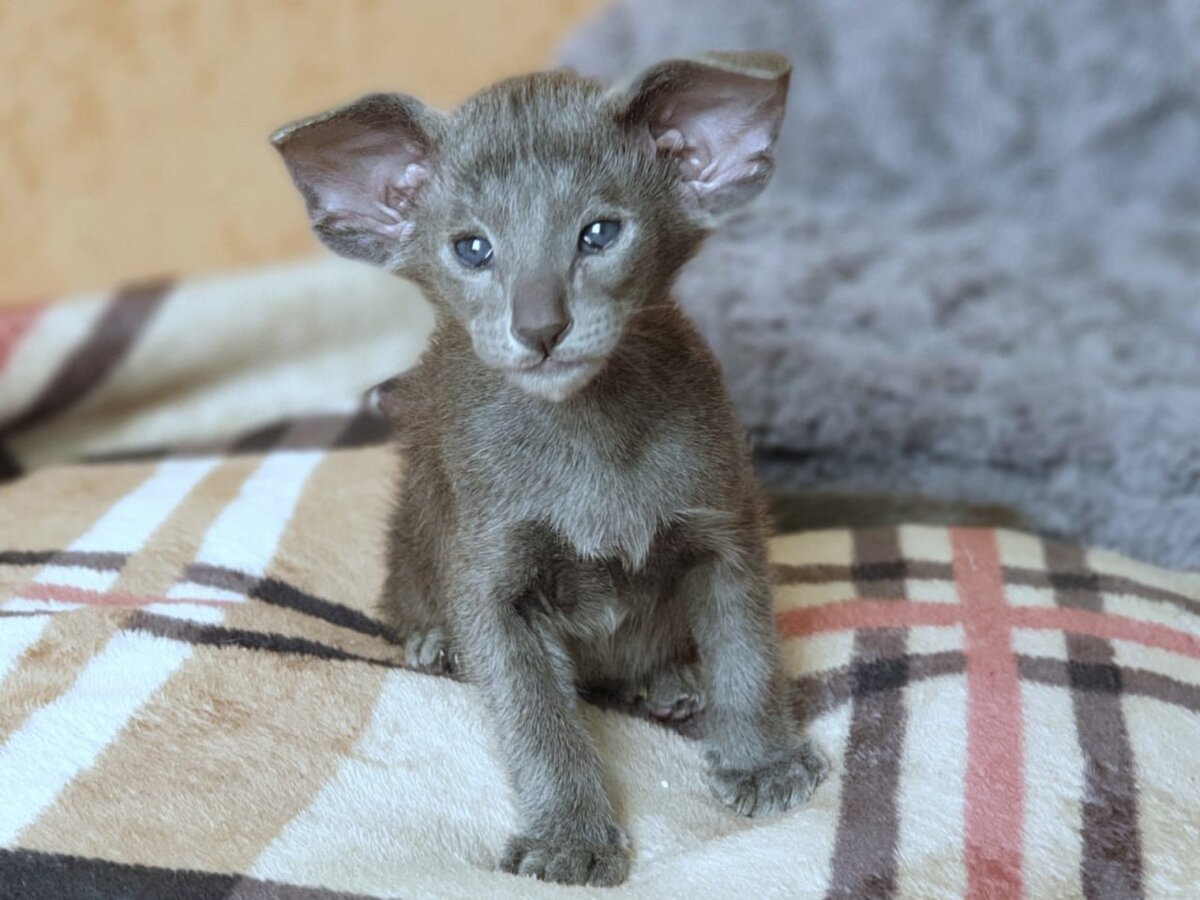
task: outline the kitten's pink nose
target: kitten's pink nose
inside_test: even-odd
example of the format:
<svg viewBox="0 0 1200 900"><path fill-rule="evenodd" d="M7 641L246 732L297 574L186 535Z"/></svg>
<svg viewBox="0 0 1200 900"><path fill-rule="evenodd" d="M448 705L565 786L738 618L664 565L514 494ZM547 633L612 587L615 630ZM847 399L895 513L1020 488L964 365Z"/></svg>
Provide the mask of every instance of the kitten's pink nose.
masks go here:
<svg viewBox="0 0 1200 900"><path fill-rule="evenodd" d="M571 319L567 311L564 281L559 276L541 276L522 281L514 286L512 309L512 334L524 346L548 356L564 337L571 325Z"/></svg>
<svg viewBox="0 0 1200 900"><path fill-rule="evenodd" d="M518 326L514 325L513 332L516 337L524 346L548 356L561 340L570 326L570 320L557 320L536 326Z"/></svg>

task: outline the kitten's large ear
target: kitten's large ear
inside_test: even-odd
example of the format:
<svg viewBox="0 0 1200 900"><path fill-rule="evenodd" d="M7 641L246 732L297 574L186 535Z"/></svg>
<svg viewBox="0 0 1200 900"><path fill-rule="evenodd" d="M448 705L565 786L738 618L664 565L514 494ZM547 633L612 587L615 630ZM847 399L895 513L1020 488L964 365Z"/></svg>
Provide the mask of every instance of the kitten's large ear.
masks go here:
<svg viewBox="0 0 1200 900"><path fill-rule="evenodd" d="M282 127L270 139L283 157L295 184L305 198L312 227L320 239L339 254L382 264L395 264L413 231L421 187L427 179L434 140L430 130L436 115L412 97L393 94L368 95L351 104Z"/></svg>
<svg viewBox="0 0 1200 900"><path fill-rule="evenodd" d="M646 133L658 153L675 159L684 190L700 209L714 216L746 203L762 190L774 169L773 149L783 118L792 64L780 54L765 52L711 53L692 59L672 60L655 65L637 78L629 92L622 117L625 127Z"/></svg>

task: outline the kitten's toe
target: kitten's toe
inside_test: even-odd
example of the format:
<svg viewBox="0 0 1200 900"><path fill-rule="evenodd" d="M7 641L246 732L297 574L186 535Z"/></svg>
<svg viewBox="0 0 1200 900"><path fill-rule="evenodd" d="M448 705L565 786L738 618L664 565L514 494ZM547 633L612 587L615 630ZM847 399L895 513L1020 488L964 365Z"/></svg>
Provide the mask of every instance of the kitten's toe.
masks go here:
<svg viewBox="0 0 1200 900"><path fill-rule="evenodd" d="M630 863L628 842L622 830L615 825L609 827L607 839L602 842L570 837L554 839L541 838L528 835L518 835L510 840L500 861L500 869L505 872L557 883L602 886L614 886L624 881L628 873Z"/></svg>
<svg viewBox="0 0 1200 900"><path fill-rule="evenodd" d="M642 706L654 718L667 721L681 721L691 718L704 709L705 703L701 675L696 665L686 664L663 669L653 675L638 695Z"/></svg>
<svg viewBox="0 0 1200 900"><path fill-rule="evenodd" d="M404 661L405 665L431 673L442 674L451 674L459 668L459 661L457 652L452 645L444 628L436 626L426 630L411 632L404 641Z"/></svg>
<svg viewBox="0 0 1200 900"><path fill-rule="evenodd" d="M826 777L828 765L808 742L804 742L795 750L786 756L749 770L717 769L708 774L709 785L715 797L741 815L758 816L785 811L810 799L817 785Z"/></svg>

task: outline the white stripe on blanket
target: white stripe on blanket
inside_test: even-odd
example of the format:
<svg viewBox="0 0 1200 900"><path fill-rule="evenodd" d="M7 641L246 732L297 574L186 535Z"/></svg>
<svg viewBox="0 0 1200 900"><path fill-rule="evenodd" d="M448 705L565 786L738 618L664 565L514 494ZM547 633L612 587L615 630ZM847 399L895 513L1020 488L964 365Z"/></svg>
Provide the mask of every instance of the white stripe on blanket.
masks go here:
<svg viewBox="0 0 1200 900"><path fill-rule="evenodd" d="M136 711L192 653L191 646L139 632L118 633L95 658L90 661L67 692L33 714L0 750L0 831L0 845L8 845L53 802L60 790L82 771L86 770Z"/></svg>

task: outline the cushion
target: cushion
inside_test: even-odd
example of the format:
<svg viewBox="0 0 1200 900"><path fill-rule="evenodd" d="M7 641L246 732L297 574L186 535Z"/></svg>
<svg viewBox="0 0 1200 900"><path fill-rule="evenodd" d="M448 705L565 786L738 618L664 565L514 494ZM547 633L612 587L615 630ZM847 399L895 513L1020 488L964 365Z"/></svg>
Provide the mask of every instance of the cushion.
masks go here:
<svg viewBox="0 0 1200 900"><path fill-rule="evenodd" d="M371 606L382 579L382 529L398 459L382 447L362 444L363 415L304 417L216 446L141 458L41 468L0 488L0 882L7 897L168 896L566 897L580 892L493 872L496 856L515 825L513 804L478 696L468 685L403 669ZM715 802L701 779L700 720L673 731L620 709L583 708L636 854L628 883L603 896L974 896L1185 895L1200 881L1200 836L1194 807L1200 737L1200 578L1004 529L909 526L780 534L772 542L778 624L797 717L832 763L833 774L806 806L773 818L741 819Z"/></svg>

